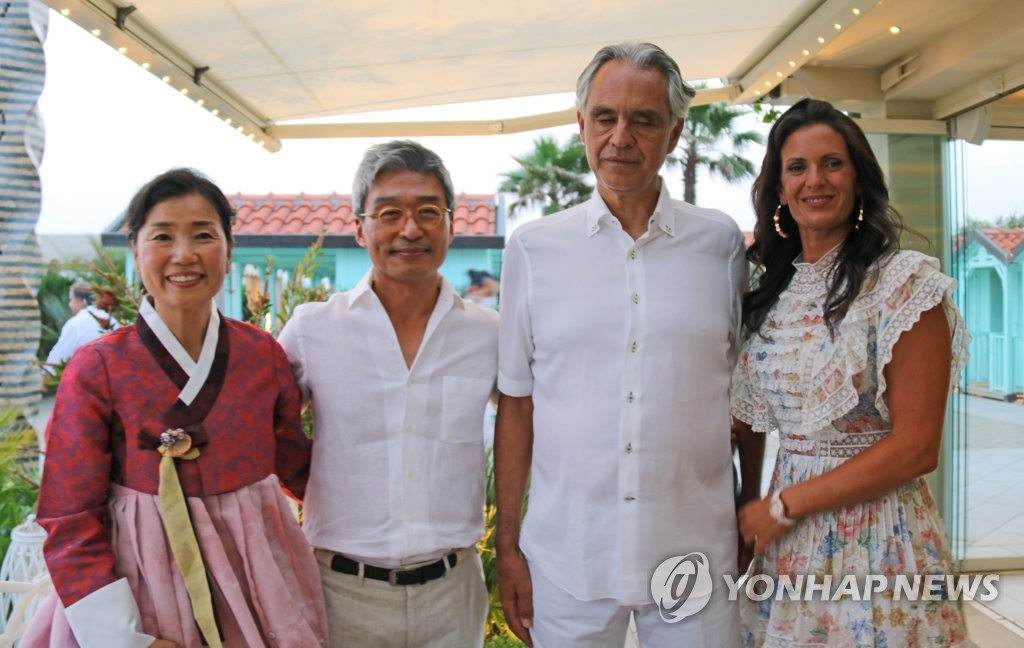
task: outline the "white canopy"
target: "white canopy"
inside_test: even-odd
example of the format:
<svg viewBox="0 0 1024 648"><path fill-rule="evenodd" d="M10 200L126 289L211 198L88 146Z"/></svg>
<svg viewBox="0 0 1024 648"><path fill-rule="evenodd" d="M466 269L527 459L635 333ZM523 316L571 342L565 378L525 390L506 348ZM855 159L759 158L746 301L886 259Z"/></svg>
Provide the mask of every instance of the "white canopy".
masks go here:
<svg viewBox="0 0 1024 648"><path fill-rule="evenodd" d="M75 0L45 2L257 142L276 150L280 138L385 135L508 133L572 122L574 110L521 118L481 113L478 121L415 123L294 123L303 120L421 106L572 91L578 73L601 45L629 40L657 42L677 60L688 80L719 79L724 87L703 91L697 101L791 101L803 95L827 99L860 113L866 130L947 134L977 140L985 137L1024 138L1024 4L1021 0L609 0L524 0L498 2L454 0L378 1L302 0Z"/></svg>

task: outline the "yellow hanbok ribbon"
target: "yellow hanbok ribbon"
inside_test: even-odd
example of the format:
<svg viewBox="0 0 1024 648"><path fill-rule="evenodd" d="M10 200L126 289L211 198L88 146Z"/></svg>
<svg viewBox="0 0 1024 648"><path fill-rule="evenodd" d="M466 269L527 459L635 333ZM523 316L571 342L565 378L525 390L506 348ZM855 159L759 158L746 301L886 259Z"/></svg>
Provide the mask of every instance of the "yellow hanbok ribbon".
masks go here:
<svg viewBox="0 0 1024 648"><path fill-rule="evenodd" d="M161 444L158 449L162 456L159 467L158 499L163 517L166 534L177 566L183 578L192 609L193 616L208 646L215 648L222 647L213 609L212 598L204 564L175 465L175 459L194 460L199 456L199 449L191 446L191 437L180 428L161 433Z"/></svg>

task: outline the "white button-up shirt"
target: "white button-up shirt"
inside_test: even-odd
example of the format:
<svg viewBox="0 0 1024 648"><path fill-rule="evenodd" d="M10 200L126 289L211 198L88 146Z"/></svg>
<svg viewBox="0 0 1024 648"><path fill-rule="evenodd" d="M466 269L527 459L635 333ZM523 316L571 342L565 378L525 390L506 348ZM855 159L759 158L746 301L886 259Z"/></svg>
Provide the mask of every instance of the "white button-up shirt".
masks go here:
<svg viewBox="0 0 1024 648"><path fill-rule="evenodd" d="M483 533L484 477L483 419L487 402L494 392L497 368L497 313L461 299L445 279L415 360L407 368L393 325L371 286L368 273L354 289L334 295L326 302L300 305L280 335L280 342L294 364L299 385L311 400L314 414L314 441L311 473L306 492L304 529L312 545L380 566L393 567L436 558L453 549L474 545Z"/></svg>
<svg viewBox="0 0 1024 648"><path fill-rule="evenodd" d="M546 578L581 600L612 598L627 604L651 603L650 578L664 559L698 550L710 556L713 578L735 571L736 524L732 485L729 407L730 374L738 345L742 292L748 276L740 230L726 214L671 200L664 183L647 231L634 242L597 193L588 202L517 228L507 243L502 279L499 390L510 396L533 396L534 438L528 508L520 545L529 560Z"/></svg>
<svg viewBox="0 0 1024 648"><path fill-rule="evenodd" d="M105 311L93 305L87 305L76 314L67 320L62 328L57 341L52 348L47 358L47 365L55 366L69 359L78 348L99 337L106 332L118 328L119 324ZM101 326L100 320L108 320L108 329Z"/></svg>

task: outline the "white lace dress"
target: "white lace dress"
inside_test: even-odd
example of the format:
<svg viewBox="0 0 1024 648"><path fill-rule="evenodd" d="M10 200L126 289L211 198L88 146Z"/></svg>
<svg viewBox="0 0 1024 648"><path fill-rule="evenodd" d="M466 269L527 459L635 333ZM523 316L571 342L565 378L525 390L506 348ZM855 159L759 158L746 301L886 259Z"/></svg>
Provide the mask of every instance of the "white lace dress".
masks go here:
<svg viewBox="0 0 1024 648"><path fill-rule="evenodd" d="M888 435L891 429L884 371L900 335L911 328L924 312L941 303L952 332L953 382L966 362L969 336L951 296L956 282L939 272L936 259L905 250L888 258L870 272L863 288L831 338L822 317L829 273L838 252L837 247L813 264L795 261L796 273L764 322L761 335L752 335L745 343L733 379L732 414L759 432L779 431L780 449L770 486L773 492L810 479L831 470ZM750 575L832 575L837 587L844 575L952 574L953 566L946 533L926 481L918 478L876 499L802 519L751 565ZM777 600L754 602L742 596L743 645L770 648L808 646L895 648L968 645L959 604L948 600L924 601L893 600L892 592L882 592L865 601Z"/></svg>

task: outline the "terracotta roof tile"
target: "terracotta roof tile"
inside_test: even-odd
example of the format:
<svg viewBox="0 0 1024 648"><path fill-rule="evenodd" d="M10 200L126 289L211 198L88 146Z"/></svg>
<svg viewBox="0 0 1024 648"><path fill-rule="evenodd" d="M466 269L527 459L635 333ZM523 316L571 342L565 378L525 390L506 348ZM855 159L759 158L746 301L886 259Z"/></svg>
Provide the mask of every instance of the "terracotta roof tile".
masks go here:
<svg viewBox="0 0 1024 648"><path fill-rule="evenodd" d="M1008 258L1012 259L1024 242L1024 228L979 228L977 231L990 240L992 243L1006 254Z"/></svg>
<svg viewBox="0 0 1024 648"><path fill-rule="evenodd" d="M352 211L351 196L333 193L328 195L276 195L272 194L260 195L236 194L228 198L237 212L233 234L317 234L325 227L330 234L354 234L356 229L356 219ZM456 197L453 212L453 221L456 234L465 235L495 235L496 209L495 195L473 195L461 194Z"/></svg>

